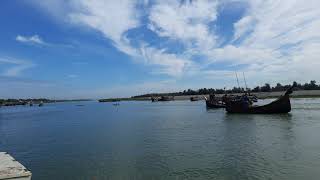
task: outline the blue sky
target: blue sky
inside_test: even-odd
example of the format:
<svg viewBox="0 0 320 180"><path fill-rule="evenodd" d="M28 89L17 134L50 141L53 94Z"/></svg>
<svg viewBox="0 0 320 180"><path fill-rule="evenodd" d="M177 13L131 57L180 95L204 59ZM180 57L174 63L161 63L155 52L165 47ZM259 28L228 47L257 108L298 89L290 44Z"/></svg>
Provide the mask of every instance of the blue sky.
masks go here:
<svg viewBox="0 0 320 180"><path fill-rule="evenodd" d="M146 93L176 91L192 88L211 87L215 88L232 87L236 85L234 72L245 72L250 87L266 82L271 83L289 83L295 80L303 82L313 79L319 80L320 31L320 2L316 0L305 1L299 0L189 0L121 0L117 1L105 0L41 0L2 0L0 4L0 21L1 25L0 42L0 93L2 98L33 97L62 98L97 98L118 96L122 97Z"/></svg>

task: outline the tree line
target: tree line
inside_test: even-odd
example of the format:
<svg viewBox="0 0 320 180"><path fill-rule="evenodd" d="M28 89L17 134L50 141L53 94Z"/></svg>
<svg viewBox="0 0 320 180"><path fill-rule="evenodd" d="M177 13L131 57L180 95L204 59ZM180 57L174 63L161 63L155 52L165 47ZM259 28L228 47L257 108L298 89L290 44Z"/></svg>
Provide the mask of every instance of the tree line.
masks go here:
<svg viewBox="0 0 320 180"><path fill-rule="evenodd" d="M262 86L257 86L251 89L251 88L246 89L241 87L234 87L231 89L222 89L216 88L218 89L210 88L203 88L196 90L188 89L180 92L164 93L152 93L134 96L132 98L146 97L159 96L175 96L192 95L196 95L215 94L236 93L242 93L247 91L250 92L271 92L284 91L290 87L292 86L292 84L288 85L283 85L280 83L276 83L276 86L272 86L268 83L266 83ZM301 84L294 81L293 84L296 88L296 90L320 90L320 85L317 85L315 80L312 80L308 83Z"/></svg>
<svg viewBox="0 0 320 180"><path fill-rule="evenodd" d="M51 102L52 100L47 99L43 98L40 98L36 99L0 99L0 104L6 103L10 103L25 102L39 102L41 101L46 103L47 102Z"/></svg>

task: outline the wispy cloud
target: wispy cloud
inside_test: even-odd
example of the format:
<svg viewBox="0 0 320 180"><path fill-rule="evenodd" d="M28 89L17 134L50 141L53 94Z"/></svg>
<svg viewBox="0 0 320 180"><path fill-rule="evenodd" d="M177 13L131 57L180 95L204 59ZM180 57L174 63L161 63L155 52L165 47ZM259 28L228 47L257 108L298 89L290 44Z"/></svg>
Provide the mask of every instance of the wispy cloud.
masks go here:
<svg viewBox="0 0 320 180"><path fill-rule="evenodd" d="M3 64L8 66L9 67L5 68L1 74L3 75L1 76L15 77L21 75L22 72L35 66L32 62L24 60L17 59L5 57L0 57L0 64Z"/></svg>
<svg viewBox="0 0 320 180"><path fill-rule="evenodd" d="M240 42L236 45L230 44L230 46L223 47L220 52L216 53L212 52L210 57L214 57L221 52L219 60L228 57L233 56L233 63L244 63L249 65L245 70L250 74L258 81L258 79L270 81L284 80L290 81L294 79L305 81L319 76L317 68L320 65L318 59L320 52L315 50L320 47L320 36L318 32L318 27L320 27L320 13L317 7L320 5L320 1L312 0L307 3L301 0L296 1L284 0L270 0L266 1L262 0L250 0L246 2L250 5L244 17L234 24L235 31L234 38Z"/></svg>
<svg viewBox="0 0 320 180"><path fill-rule="evenodd" d="M58 43L54 43L45 41L43 38L38 35L26 36L21 35L17 35L15 39L18 42L27 44L31 45L35 45L49 47L66 48L74 48L74 45L70 44Z"/></svg>
<svg viewBox="0 0 320 180"><path fill-rule="evenodd" d="M196 48L212 48L216 43L216 35L210 31L210 28L208 24L214 22L217 18L217 12L218 2L214 0L188 1L182 3L179 1L169 1L166 0L162 1L158 1L151 9L149 17L150 22L149 27L152 31L156 32L159 36L168 37L172 39L181 41L189 48L195 47Z"/></svg>
<svg viewBox="0 0 320 180"><path fill-rule="evenodd" d="M16 37L16 41L23 43L35 44L42 45L48 45L48 43L44 42L42 38L38 35L28 36L17 35Z"/></svg>
<svg viewBox="0 0 320 180"><path fill-rule="evenodd" d="M136 49L130 46L130 43L125 34L129 29L135 28L140 25L138 12L136 9L137 2L131 0L113 1L106 1L94 0L90 1L82 0L77 1L72 1L71 5L73 8L75 10L67 14L67 15L72 23L85 25L102 32L105 37L111 39L114 45L121 51L130 55L136 55Z"/></svg>

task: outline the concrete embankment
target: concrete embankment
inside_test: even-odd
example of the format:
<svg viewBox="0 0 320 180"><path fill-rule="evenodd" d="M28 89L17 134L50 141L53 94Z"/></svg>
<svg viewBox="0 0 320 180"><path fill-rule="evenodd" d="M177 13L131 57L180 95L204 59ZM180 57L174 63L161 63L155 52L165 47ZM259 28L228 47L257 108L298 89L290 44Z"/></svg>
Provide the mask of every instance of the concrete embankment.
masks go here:
<svg viewBox="0 0 320 180"><path fill-rule="evenodd" d="M0 152L0 180L31 180L31 176L32 176L31 172L27 169L21 164L17 161L11 156L5 152Z"/></svg>

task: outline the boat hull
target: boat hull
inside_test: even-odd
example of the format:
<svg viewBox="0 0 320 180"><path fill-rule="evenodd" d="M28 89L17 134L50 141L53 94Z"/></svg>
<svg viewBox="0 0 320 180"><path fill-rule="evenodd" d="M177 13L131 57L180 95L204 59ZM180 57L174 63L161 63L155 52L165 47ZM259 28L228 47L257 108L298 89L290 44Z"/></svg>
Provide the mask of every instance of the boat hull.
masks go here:
<svg viewBox="0 0 320 180"><path fill-rule="evenodd" d="M227 106L225 104L214 102L212 102L208 100L206 100L206 107L209 108L224 108Z"/></svg>
<svg viewBox="0 0 320 180"><path fill-rule="evenodd" d="M291 106L290 99L288 94L287 94L283 96L282 96L276 100L268 104L261 106L244 106L241 101L235 101L237 102L231 101L226 103L226 111L229 113L234 113L253 114L274 114L287 113L291 111Z"/></svg>

